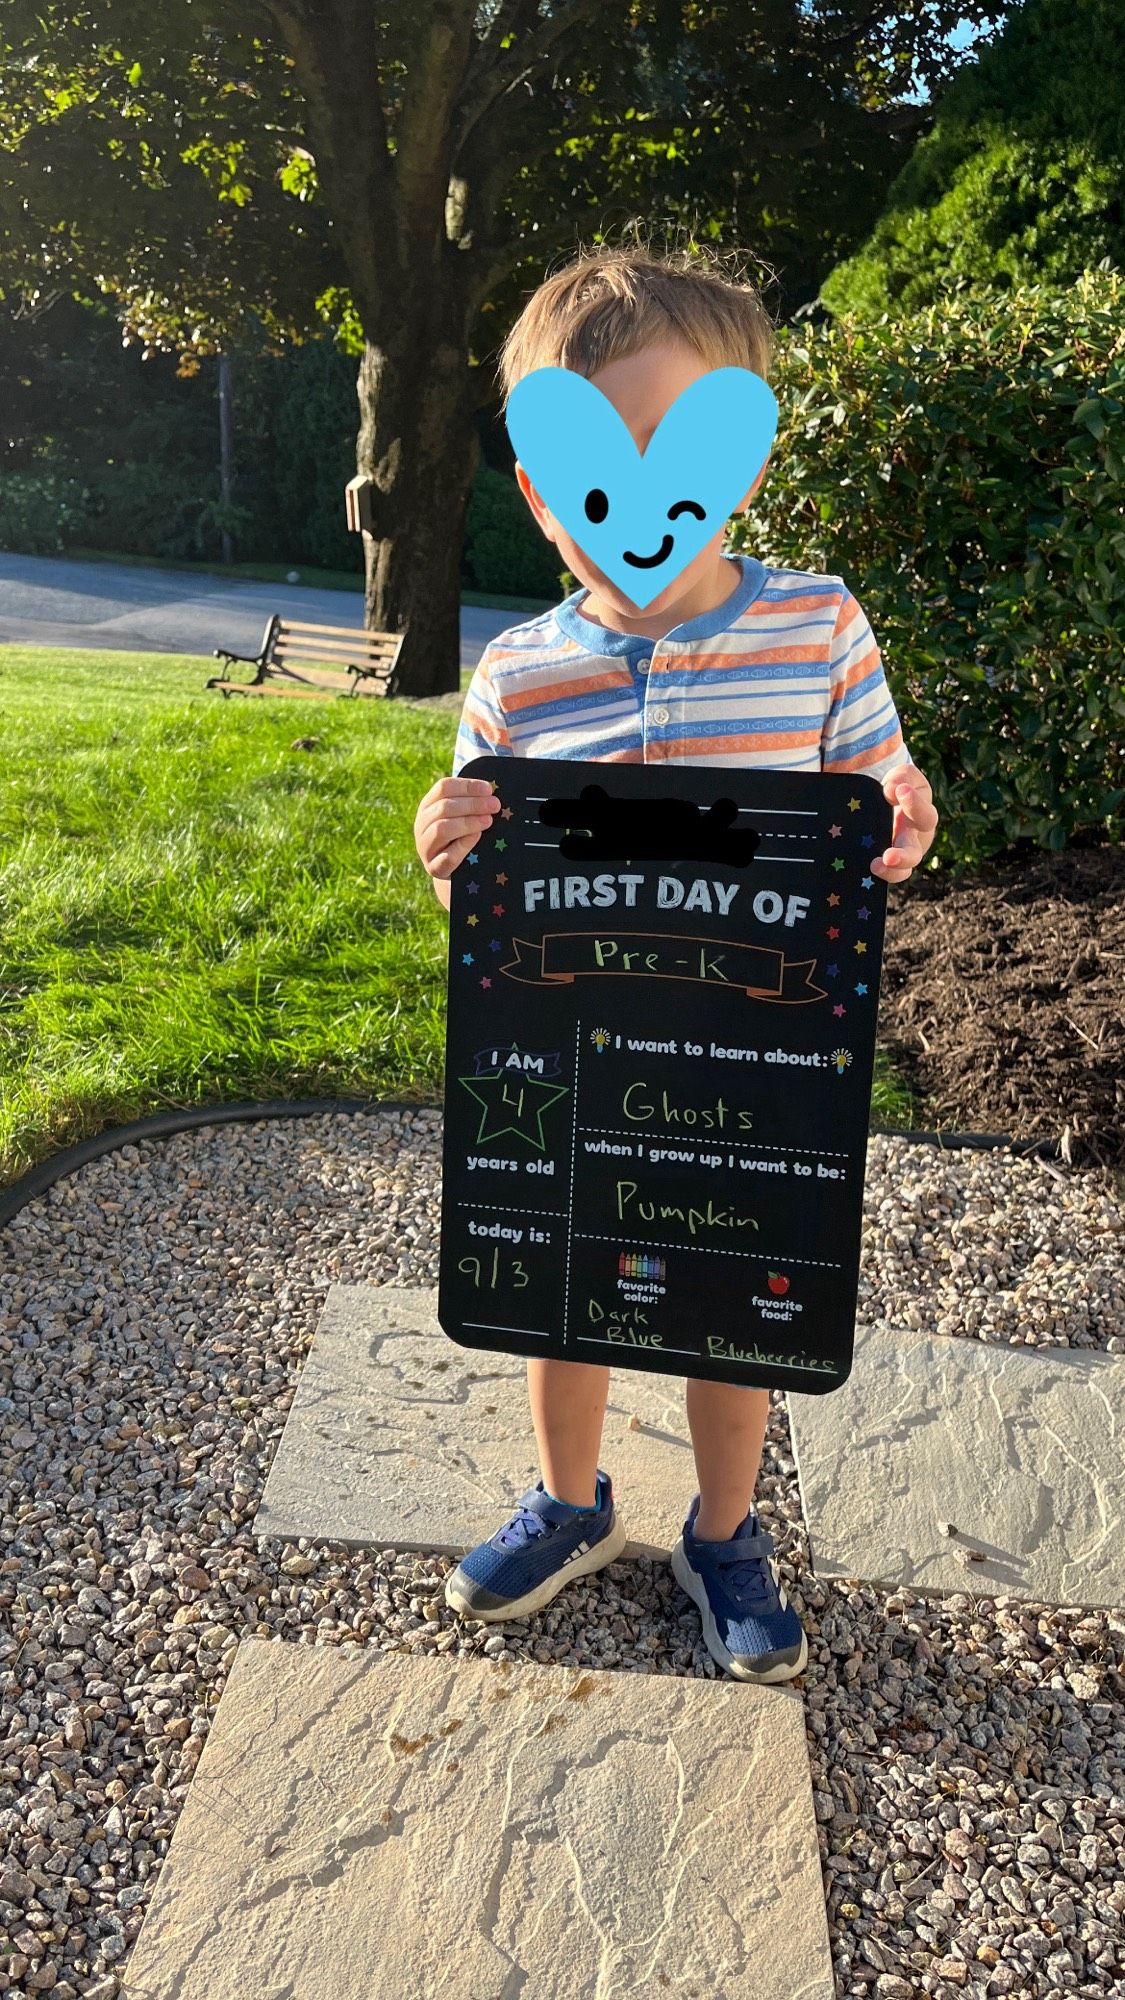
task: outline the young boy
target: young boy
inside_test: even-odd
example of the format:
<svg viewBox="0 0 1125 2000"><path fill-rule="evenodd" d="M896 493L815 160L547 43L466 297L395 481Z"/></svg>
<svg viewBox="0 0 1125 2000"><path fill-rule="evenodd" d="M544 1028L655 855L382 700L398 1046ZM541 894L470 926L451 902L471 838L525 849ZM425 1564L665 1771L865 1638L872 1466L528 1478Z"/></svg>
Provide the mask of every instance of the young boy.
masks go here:
<svg viewBox="0 0 1125 2000"><path fill-rule="evenodd" d="M451 776L438 780L419 805L414 830L418 853L446 910L451 877L499 806L486 782L458 776L463 764L481 754L805 771L822 769L876 776L896 809L892 847L870 865L887 883L905 880L931 846L937 819L928 783L908 756L871 627L841 577L774 568L723 552L721 530L642 613L583 555L517 464L517 480L542 530L583 585L552 612L509 629L486 647L466 695ZM642 453L671 403L702 373L732 364L767 376L773 328L754 289L688 257L662 258L629 249L581 256L533 294L504 345L500 363L505 395L533 368L561 365L589 378L615 406ZM807 1663L807 1640L779 1578L773 1544L752 1506L769 1407L768 1390L689 1378L686 1403L699 1487L672 1558L676 1578L700 1609L705 1642L716 1661L738 1679L773 1683L797 1676ZM472 1619L506 1621L541 1610L572 1578L594 1572L619 1556L627 1540L607 1473L598 1466L609 1366L529 1358L526 1371L542 1476L495 1535L468 1553L447 1581L446 1601ZM764 466L740 505L745 508L765 473Z"/></svg>

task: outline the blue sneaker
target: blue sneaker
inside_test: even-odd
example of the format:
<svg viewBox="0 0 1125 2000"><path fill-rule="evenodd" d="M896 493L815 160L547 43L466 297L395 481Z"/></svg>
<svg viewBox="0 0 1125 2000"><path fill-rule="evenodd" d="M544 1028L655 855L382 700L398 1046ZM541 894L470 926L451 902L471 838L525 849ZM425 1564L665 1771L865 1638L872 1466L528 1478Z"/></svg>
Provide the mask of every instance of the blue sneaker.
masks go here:
<svg viewBox="0 0 1125 2000"><path fill-rule="evenodd" d="M807 1638L780 1582L772 1536L762 1528L753 1508L732 1538L725 1542L697 1541L692 1530L700 1507L698 1494L692 1501L682 1537L672 1552L671 1565L678 1584L700 1609L705 1644L714 1659L735 1678L758 1683L773 1683L791 1679L803 1671L807 1662Z"/></svg>
<svg viewBox="0 0 1125 2000"><path fill-rule="evenodd" d="M554 1499L546 1492L541 1479L523 1495L510 1519L490 1538L468 1552L446 1581L445 1598L451 1608L474 1620L504 1621L528 1616L543 1608L573 1579L596 1572L620 1556L626 1544L626 1530L615 1512L610 1476L599 1469L596 1483L598 1511L585 1512Z"/></svg>

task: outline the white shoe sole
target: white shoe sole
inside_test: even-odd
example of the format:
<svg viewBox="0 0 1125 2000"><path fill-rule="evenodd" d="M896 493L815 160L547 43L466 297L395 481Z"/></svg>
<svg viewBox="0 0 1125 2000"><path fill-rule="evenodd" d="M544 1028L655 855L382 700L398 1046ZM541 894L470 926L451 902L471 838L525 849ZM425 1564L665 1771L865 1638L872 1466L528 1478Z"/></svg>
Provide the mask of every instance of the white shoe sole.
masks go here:
<svg viewBox="0 0 1125 2000"><path fill-rule="evenodd" d="M445 1586L445 1600L451 1609L474 1621L502 1623L527 1617L542 1609L574 1579L595 1573L619 1557L627 1543L627 1533L618 1513L612 1527L605 1536L586 1552L576 1557L524 1596L494 1609L474 1609L456 1582L457 1570L452 1571Z"/></svg>
<svg viewBox="0 0 1125 2000"><path fill-rule="evenodd" d="M696 1605L700 1613L705 1642L711 1655L735 1678L757 1684L769 1685L790 1680L804 1671L808 1656L807 1637L802 1629L799 1660L791 1666L783 1662L763 1673L750 1671L732 1656L721 1639L708 1601L703 1580L688 1562L682 1536L671 1553L671 1566L678 1584Z"/></svg>

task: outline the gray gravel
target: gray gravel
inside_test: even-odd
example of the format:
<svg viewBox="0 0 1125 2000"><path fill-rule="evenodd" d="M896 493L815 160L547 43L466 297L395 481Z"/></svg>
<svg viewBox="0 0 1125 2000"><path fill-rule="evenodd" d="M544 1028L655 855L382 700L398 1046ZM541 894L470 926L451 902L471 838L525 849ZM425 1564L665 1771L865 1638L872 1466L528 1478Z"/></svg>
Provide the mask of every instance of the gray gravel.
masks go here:
<svg viewBox="0 0 1125 2000"><path fill-rule="evenodd" d="M113 2000L241 1634L294 1642L464 1653L716 1678L697 1617L664 1565L638 1558L573 1585L538 1617L508 1629L458 1624L441 1598L448 1560L254 1541L250 1524L327 1288L332 1280L432 1284L436 1279L440 1120L423 1111L220 1126L127 1148L87 1167L28 1206L0 1237L0 1926L9 1949L0 1992ZM840 1996L1111 1995L1125 1994L1125 1624L1121 1617L962 1594L943 1601L811 1578L784 1405L772 1409L759 1500L811 1644L803 1695ZM861 1316L995 1342L1121 1349L1124 1328L1121 1207L1106 1176L988 1152L953 1152L877 1137L869 1148Z"/></svg>

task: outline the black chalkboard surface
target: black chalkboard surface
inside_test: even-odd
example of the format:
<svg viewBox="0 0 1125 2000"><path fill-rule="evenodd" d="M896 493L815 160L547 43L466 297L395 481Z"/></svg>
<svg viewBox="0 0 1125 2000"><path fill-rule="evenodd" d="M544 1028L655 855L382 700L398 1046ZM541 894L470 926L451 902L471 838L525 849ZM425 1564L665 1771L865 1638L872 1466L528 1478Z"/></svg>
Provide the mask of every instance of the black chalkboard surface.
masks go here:
<svg viewBox="0 0 1125 2000"><path fill-rule="evenodd" d="M451 879L439 1324L460 1345L818 1393L840 1386L850 1372L887 885L869 867L891 840L893 812L874 778L481 756L462 773L490 781L503 806Z"/></svg>

